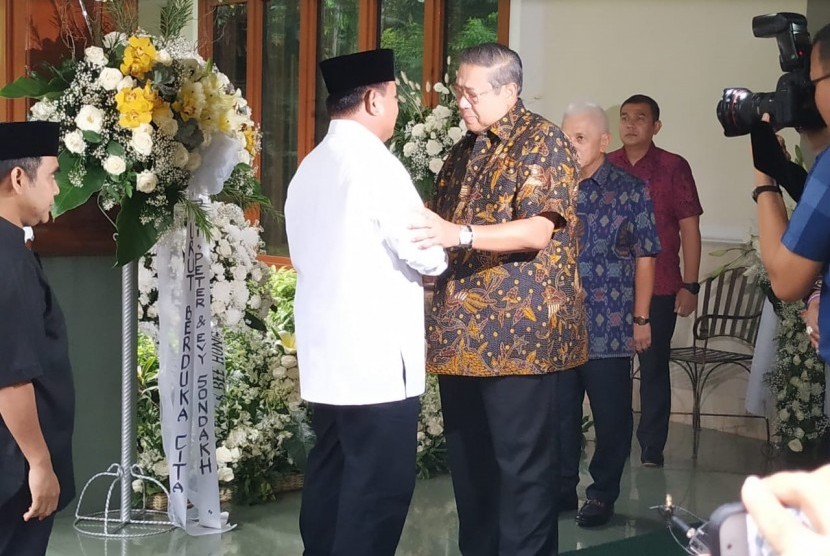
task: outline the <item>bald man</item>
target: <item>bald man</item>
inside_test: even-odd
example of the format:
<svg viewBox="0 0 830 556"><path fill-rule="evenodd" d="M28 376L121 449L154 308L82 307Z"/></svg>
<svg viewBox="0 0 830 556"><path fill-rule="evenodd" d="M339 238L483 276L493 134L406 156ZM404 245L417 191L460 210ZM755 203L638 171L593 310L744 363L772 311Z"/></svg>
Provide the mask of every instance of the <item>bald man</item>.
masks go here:
<svg viewBox="0 0 830 556"><path fill-rule="evenodd" d="M643 182L609 163L604 156L610 142L607 116L602 108L592 103L582 102L570 105L563 118L562 128L577 152L580 171L578 203L580 252L579 267L588 315L589 359L587 363L561 373L559 396L561 417L560 512L577 509L583 397L588 394L596 432L596 449L589 467L594 482L586 488L586 500L575 516L577 524L586 527L602 525L612 517L615 501L619 495L621 475L630 451L633 426L631 402L631 364L634 353L647 350L651 342L649 315L655 272L655 257L660 249L652 203Z"/></svg>

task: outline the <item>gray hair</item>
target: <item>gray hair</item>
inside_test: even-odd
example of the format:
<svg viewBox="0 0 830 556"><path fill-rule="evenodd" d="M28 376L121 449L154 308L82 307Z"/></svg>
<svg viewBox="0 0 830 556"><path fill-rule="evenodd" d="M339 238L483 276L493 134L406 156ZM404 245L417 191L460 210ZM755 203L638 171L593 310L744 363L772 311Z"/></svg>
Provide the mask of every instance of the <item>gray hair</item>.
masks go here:
<svg viewBox="0 0 830 556"><path fill-rule="evenodd" d="M568 117L584 114L586 113L592 115L599 124L603 133L610 133L608 116L603 108L599 105L593 102L587 101L577 101L569 104L564 113L562 120L563 124Z"/></svg>
<svg viewBox="0 0 830 556"><path fill-rule="evenodd" d="M0 160L0 180L4 179L11 174L12 170L19 166L30 180L36 180L37 172L41 162L41 157L27 157L23 158L6 160Z"/></svg>
<svg viewBox="0 0 830 556"><path fill-rule="evenodd" d="M496 43L484 43L465 48L458 54L459 65L465 64L485 67L491 70L489 80L490 85L495 89L510 83L516 83L519 95L522 91L523 77L522 63L518 54L514 51L503 45Z"/></svg>

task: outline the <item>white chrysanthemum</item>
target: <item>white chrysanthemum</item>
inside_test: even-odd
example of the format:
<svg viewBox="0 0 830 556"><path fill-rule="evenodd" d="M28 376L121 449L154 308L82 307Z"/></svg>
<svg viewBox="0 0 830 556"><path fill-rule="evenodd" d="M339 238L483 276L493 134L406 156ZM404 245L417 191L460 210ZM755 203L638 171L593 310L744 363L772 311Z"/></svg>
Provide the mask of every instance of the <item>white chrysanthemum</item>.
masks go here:
<svg viewBox="0 0 830 556"><path fill-rule="evenodd" d="M298 362L297 357L293 355L285 355L281 357L280 364L285 367L290 368L297 366Z"/></svg>
<svg viewBox="0 0 830 556"><path fill-rule="evenodd" d="M437 141L431 138L426 145L426 150L427 154L433 157L439 155L442 150L442 145Z"/></svg>
<svg viewBox="0 0 830 556"><path fill-rule="evenodd" d="M122 174L126 169L126 164L125 159L121 157L116 155L109 155L104 161L102 165L104 170L111 175L118 176Z"/></svg>
<svg viewBox="0 0 830 556"><path fill-rule="evenodd" d="M153 143L152 136L148 133L141 131L134 131L131 138L130 145L139 155L148 156L152 153Z"/></svg>
<svg viewBox="0 0 830 556"><path fill-rule="evenodd" d="M97 133L101 133L104 118L104 114L102 110L92 105L83 105L75 119L75 122L78 128L83 131L91 131Z"/></svg>
<svg viewBox="0 0 830 556"><path fill-rule="evenodd" d="M403 146L403 150L402 151L404 155L404 156L409 158L413 156L417 149L416 145L412 142L408 142Z"/></svg>
<svg viewBox="0 0 830 556"><path fill-rule="evenodd" d="M444 162L441 158L432 158L429 163L429 169L432 173L437 175L443 166Z"/></svg>
<svg viewBox="0 0 830 556"><path fill-rule="evenodd" d="M136 81L130 76L124 76L119 82L116 87L116 90L119 92L124 89L129 88L134 88Z"/></svg>
<svg viewBox="0 0 830 556"><path fill-rule="evenodd" d="M448 137L455 143L459 141L463 137L463 133L460 127L453 126L448 129L447 132Z"/></svg>
<svg viewBox="0 0 830 556"><path fill-rule="evenodd" d="M146 170L139 173L136 178L136 186L138 191L149 194L155 190L158 184L158 179L155 173L149 170Z"/></svg>
<svg viewBox="0 0 830 556"><path fill-rule="evenodd" d="M166 460L162 459L162 460L155 463L152 468L153 474L157 476L162 478L167 477L169 473L168 466Z"/></svg>
<svg viewBox="0 0 830 556"><path fill-rule="evenodd" d="M174 118L168 118L170 119L165 119L159 123L159 132L168 137L174 137L178 131L179 128L178 123Z"/></svg>
<svg viewBox="0 0 830 556"><path fill-rule="evenodd" d="M54 102L47 100L41 100L34 104L31 109L32 119L42 121L49 121L54 115L56 110L56 106Z"/></svg>
<svg viewBox="0 0 830 556"><path fill-rule="evenodd" d="M140 479L136 479L132 481L132 488L133 492L138 493L144 492L143 491L143 487L144 481Z"/></svg>
<svg viewBox="0 0 830 556"><path fill-rule="evenodd" d="M214 283L211 289L212 299L225 305L230 304L232 291L230 283L223 280L221 280Z"/></svg>
<svg viewBox="0 0 830 556"><path fill-rule="evenodd" d="M433 87L436 92L441 94L445 94L449 92L449 89L440 82L437 82Z"/></svg>
<svg viewBox="0 0 830 556"><path fill-rule="evenodd" d="M86 143L83 138L82 134L78 129L67 134L64 138L64 144L69 151L75 154L83 154L86 149Z"/></svg>
<svg viewBox="0 0 830 556"><path fill-rule="evenodd" d="M237 462L240 458L240 452L238 448L229 449L223 445L224 446L219 446L216 450L216 455L217 463L224 464Z"/></svg>
<svg viewBox="0 0 830 556"><path fill-rule="evenodd" d="M98 85L108 91L114 91L119 84L123 80L123 75L119 69L106 67L108 68L103 68L97 80Z"/></svg>
<svg viewBox="0 0 830 556"><path fill-rule="evenodd" d="M412 137L418 138L425 137L425 126L422 122L414 125L411 131Z"/></svg>
<svg viewBox="0 0 830 556"><path fill-rule="evenodd" d="M156 54L156 61L166 66L170 66L174 60L167 49L159 49Z"/></svg>
<svg viewBox="0 0 830 556"><path fill-rule="evenodd" d="M92 64L97 66L102 67L107 65L108 61L107 57L104 51L101 47L94 46L90 46L84 50L85 60Z"/></svg>
<svg viewBox="0 0 830 556"><path fill-rule="evenodd" d="M233 470L228 467L219 467L217 475L219 482L227 483L233 481L235 477Z"/></svg>
<svg viewBox="0 0 830 556"><path fill-rule="evenodd" d="M445 120L451 117L453 113L448 107L441 104L438 104L434 109L432 113L435 117L441 120Z"/></svg>
<svg viewBox="0 0 830 556"><path fill-rule="evenodd" d="M236 308L229 308L225 311L225 315L224 319L227 326L233 327L238 325L242 322L244 315L242 311Z"/></svg>

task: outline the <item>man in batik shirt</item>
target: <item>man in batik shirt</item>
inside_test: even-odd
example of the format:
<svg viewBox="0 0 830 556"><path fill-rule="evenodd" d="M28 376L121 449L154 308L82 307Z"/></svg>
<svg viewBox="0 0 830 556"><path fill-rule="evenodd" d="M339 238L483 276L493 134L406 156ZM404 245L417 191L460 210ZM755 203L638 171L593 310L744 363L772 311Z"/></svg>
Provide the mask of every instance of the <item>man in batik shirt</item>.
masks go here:
<svg viewBox="0 0 830 556"><path fill-rule="evenodd" d="M577 524L584 527L604 525L614 514L614 504L620 493L620 480L630 452L633 426L631 364L634 353L646 350L652 341L649 315L659 243L652 204L643 182L606 161L605 153L610 142L607 116L602 108L593 103L574 103L566 110L562 126L577 152L580 168L578 207L580 252L579 259L580 276L586 295L589 339L589 362L561 374L559 387L560 413L561 478L560 511L575 510L578 504L577 494L582 438L582 404L586 392L590 402L596 436L596 447L588 469L594 481L586 488L586 501L575 517Z"/></svg>
<svg viewBox="0 0 830 556"><path fill-rule="evenodd" d="M557 372L583 364L587 358L586 324L575 241L577 188L574 156L566 137L556 125L526 110L519 97L522 84L521 61L515 52L499 44L485 44L462 50L453 91L469 132L451 151L437 179L436 214L425 211L419 235L423 248L436 244L451 248L449 268L437 281L433 305L427 316L427 372L438 373L450 465L459 519L459 546L462 554L476 556L557 554L558 546L556 503L558 492L558 459Z"/></svg>
<svg viewBox="0 0 830 556"><path fill-rule="evenodd" d="M640 395L641 413L637 434L641 450L641 463L647 467L661 467L664 461L663 452L667 440L671 405L671 386L669 370L671 343L677 316L686 317L697 308L698 281L701 251L699 219L703 212L690 166L683 157L657 147L652 140L662 127L659 107L655 100L645 95L637 94L625 100L620 108L620 137L624 147L609 154L608 161L644 181L653 202L661 250L657 257L654 289L649 316L653 334L651 347L640 355ZM683 257L682 274L679 253L682 249Z"/></svg>

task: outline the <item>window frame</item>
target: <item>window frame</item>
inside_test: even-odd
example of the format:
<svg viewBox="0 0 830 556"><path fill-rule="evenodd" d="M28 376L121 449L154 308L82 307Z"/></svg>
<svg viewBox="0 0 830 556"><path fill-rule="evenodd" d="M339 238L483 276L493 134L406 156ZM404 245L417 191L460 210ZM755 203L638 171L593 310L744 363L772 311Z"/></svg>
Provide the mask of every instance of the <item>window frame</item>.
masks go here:
<svg viewBox="0 0 830 556"><path fill-rule="evenodd" d="M298 112L299 116L297 144L298 164L315 146L315 115L317 80L317 47L320 0L298 0L300 11L299 98ZM262 61L263 35L262 22L265 15L265 0L198 0L199 51L207 59L212 58L213 44L213 26L212 13L215 6L233 4L247 4L248 34L247 40L248 60L246 75L248 86L247 101L251 108L254 121L261 122L262 108ZM441 80L445 70L444 38L445 28L446 0L424 0L424 58L422 82L436 83ZM377 48L380 40L380 20L381 0L358 0L358 47L361 51ZM507 46L509 38L510 0L498 0L497 41ZM260 259L266 263L281 266L291 265L289 258L261 254ZM432 105L437 104L437 94L424 91L424 101Z"/></svg>

